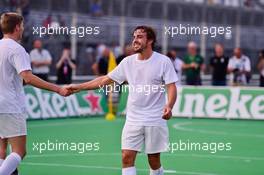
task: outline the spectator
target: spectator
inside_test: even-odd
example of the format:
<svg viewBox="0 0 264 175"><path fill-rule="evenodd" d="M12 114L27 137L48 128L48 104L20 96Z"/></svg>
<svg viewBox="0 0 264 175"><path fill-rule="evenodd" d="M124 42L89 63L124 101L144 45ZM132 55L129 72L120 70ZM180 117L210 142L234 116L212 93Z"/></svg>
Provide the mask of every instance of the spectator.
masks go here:
<svg viewBox="0 0 264 175"><path fill-rule="evenodd" d="M94 0L90 7L90 12L92 16L98 17L103 15L102 6L101 4L103 3L99 0Z"/></svg>
<svg viewBox="0 0 264 175"><path fill-rule="evenodd" d="M179 81L176 82L176 85L179 85L177 86L181 85L182 75L182 70L183 70L185 65L183 61L178 57L177 56L177 52L174 50L172 50L168 52L167 55L171 60L176 73L177 73Z"/></svg>
<svg viewBox="0 0 264 175"><path fill-rule="evenodd" d="M260 73L260 87L264 87L264 51L263 49L260 53L259 58L258 66L257 66Z"/></svg>
<svg viewBox="0 0 264 175"><path fill-rule="evenodd" d="M191 41L190 43L189 41L187 48L188 54L184 57L184 61L185 65L184 67L186 74L186 84L189 85L202 85L201 79L201 75L200 74L202 70L203 72L205 67L204 64L204 60L201 56L197 54L197 46L195 42Z"/></svg>
<svg viewBox="0 0 264 175"><path fill-rule="evenodd" d="M33 73L40 78L46 81L48 80L48 75L50 70L49 68L50 64L51 66L52 58L48 50L44 49L43 49L42 45L42 41L40 40L35 40L34 43L34 48L30 53L32 68Z"/></svg>
<svg viewBox="0 0 264 175"><path fill-rule="evenodd" d="M69 48L64 48L60 59L56 65L57 73L57 84L71 84L72 82L72 71L76 69L75 61L71 59L70 50Z"/></svg>
<svg viewBox="0 0 264 175"><path fill-rule="evenodd" d="M229 58L224 55L224 49L222 45L220 44L216 44L214 50L215 48L215 54L214 56L210 58L210 66L212 70L212 85L217 86L226 86L226 83L227 67L229 59Z"/></svg>
<svg viewBox="0 0 264 175"><path fill-rule="evenodd" d="M116 61L117 65L126 57L133 54L133 50L131 46L129 45L127 45L124 49L123 53L124 52L122 55L121 55L117 57Z"/></svg>
<svg viewBox="0 0 264 175"><path fill-rule="evenodd" d="M98 49L100 50L98 54L100 54L101 57L97 59L96 64L95 62L92 66L92 69L95 75L101 76L102 75L106 75L108 70L108 60L110 52L110 49L108 48L104 45L100 45Z"/></svg>
<svg viewBox="0 0 264 175"><path fill-rule="evenodd" d="M240 48L235 48L234 51L234 56L230 58L228 65L228 72L232 75L230 76L231 84L234 86L245 85L249 83L251 67L250 63L250 59L246 56L242 54L242 52Z"/></svg>

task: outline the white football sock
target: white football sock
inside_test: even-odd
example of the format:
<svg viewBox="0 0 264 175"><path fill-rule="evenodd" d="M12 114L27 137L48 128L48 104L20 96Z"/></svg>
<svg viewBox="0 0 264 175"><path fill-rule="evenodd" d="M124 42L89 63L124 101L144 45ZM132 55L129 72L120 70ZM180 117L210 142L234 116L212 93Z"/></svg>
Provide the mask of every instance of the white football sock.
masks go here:
<svg viewBox="0 0 264 175"><path fill-rule="evenodd" d="M123 168L122 171L122 175L136 175L136 168L134 167L129 167L127 168Z"/></svg>
<svg viewBox="0 0 264 175"><path fill-rule="evenodd" d="M150 175L163 175L164 173L163 167L158 168L160 169L154 170L150 169Z"/></svg>
<svg viewBox="0 0 264 175"><path fill-rule="evenodd" d="M16 153L14 152L12 153L8 156L6 158L3 162L0 168L0 175L9 175L14 172L16 168L17 168L21 161L21 157Z"/></svg>
<svg viewBox="0 0 264 175"><path fill-rule="evenodd" d="M4 160L5 159L0 159L0 168L2 164Z"/></svg>

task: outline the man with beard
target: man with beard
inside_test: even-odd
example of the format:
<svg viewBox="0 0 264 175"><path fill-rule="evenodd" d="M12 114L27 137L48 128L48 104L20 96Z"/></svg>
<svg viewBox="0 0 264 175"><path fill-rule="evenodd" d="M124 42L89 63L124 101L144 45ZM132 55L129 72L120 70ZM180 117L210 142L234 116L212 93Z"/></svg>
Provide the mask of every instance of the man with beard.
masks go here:
<svg viewBox="0 0 264 175"><path fill-rule="evenodd" d="M163 175L163 169L160 160L160 153L168 151L169 137L168 129L166 120L170 119L172 115L172 109L177 97L175 82L177 82L178 78L169 58L152 50L156 41L156 35L153 29L147 26L139 26L134 29L132 46L135 53L137 53L123 59L119 65L111 72L108 75L97 78L94 80L81 84L70 85L66 88L73 92L78 92L82 90L87 90L96 89L114 82L121 84L125 81L127 81L129 85L129 95L127 105L126 123L125 123L122 134L122 175L136 175L135 160L137 153L142 151L142 147L144 146L144 152L147 154L150 167L150 175ZM147 93L140 91L136 91L140 88L132 89L131 91L130 87L134 87L139 86L143 87L147 86L151 86L151 93ZM166 104L165 93L165 86L167 89L168 99Z"/></svg>

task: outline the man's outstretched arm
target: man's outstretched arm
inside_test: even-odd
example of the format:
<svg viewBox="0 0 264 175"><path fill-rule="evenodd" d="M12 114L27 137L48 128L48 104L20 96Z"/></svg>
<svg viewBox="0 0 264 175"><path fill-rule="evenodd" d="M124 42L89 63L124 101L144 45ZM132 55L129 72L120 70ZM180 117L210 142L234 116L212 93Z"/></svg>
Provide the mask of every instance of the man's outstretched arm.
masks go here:
<svg viewBox="0 0 264 175"><path fill-rule="evenodd" d="M83 83L79 84L73 84L66 86L66 88L74 93L84 90L92 90L97 89L106 85L110 84L114 82L109 76L105 75L106 76L101 76L95 79L88 82Z"/></svg>
<svg viewBox="0 0 264 175"><path fill-rule="evenodd" d="M32 72L28 70L29 71L24 71L20 73L20 75L23 79L25 83L33 86L39 88L55 92L61 95L62 96L66 96L70 95L71 92L65 88L63 88L54 84L47 82L43 80L32 74Z"/></svg>

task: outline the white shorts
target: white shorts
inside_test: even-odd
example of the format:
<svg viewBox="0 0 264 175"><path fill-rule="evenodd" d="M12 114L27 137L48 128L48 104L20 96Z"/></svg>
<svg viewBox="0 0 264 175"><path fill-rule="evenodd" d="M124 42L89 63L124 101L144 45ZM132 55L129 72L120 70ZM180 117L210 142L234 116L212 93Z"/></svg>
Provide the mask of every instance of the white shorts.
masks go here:
<svg viewBox="0 0 264 175"><path fill-rule="evenodd" d="M0 114L0 138L10 138L14 137L27 135L26 118L26 114Z"/></svg>
<svg viewBox="0 0 264 175"><path fill-rule="evenodd" d="M153 154L158 153L165 152L169 151L169 136L168 127L166 126L137 126L126 124L125 125L122 134L122 150L132 150L136 151L141 152L144 145L145 151L143 151L147 154Z"/></svg>

